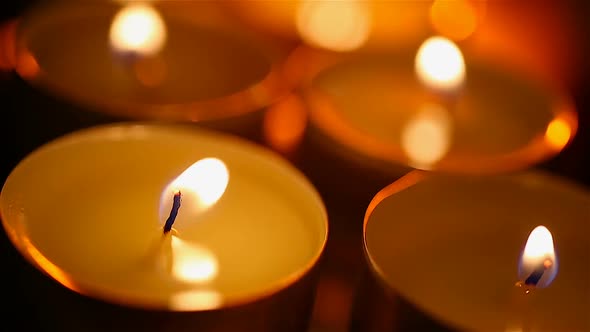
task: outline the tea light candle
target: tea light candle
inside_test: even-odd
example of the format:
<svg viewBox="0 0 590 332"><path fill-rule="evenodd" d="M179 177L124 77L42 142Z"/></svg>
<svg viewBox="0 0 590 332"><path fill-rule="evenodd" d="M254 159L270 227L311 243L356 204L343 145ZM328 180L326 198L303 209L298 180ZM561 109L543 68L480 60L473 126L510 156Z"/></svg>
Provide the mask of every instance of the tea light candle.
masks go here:
<svg viewBox="0 0 590 332"><path fill-rule="evenodd" d="M327 237L327 218L321 199L310 183L290 164L271 152L236 138L195 128L130 123L91 128L72 133L47 144L24 159L7 178L0 197L0 210L4 227L13 243L26 259L67 288L86 296L132 308L163 311L212 311L250 304L274 296L310 274L322 253ZM289 326L289 321L272 318L280 322L277 328ZM290 313L303 323L305 316L294 311ZM290 312L289 308L281 307L281 311Z"/></svg>
<svg viewBox="0 0 590 332"><path fill-rule="evenodd" d="M287 50L284 44L243 29L221 12L213 2L122 2L106 1L87 3L61 1L34 7L22 17L18 25L17 62L35 62L37 70L16 70L24 79L38 87L95 110L127 118L144 119L152 118L191 121L200 121L227 118L258 110L268 105L288 89L281 78L280 67Z"/></svg>
<svg viewBox="0 0 590 332"><path fill-rule="evenodd" d="M426 39L423 45L407 53L398 51L368 52L338 55L302 48L295 52L289 62L292 68L291 72L302 82L305 100L310 105L310 122L339 144L376 161L405 165L420 169L470 173L485 173L519 169L549 158L563 149L575 134L577 127L577 115L569 96L558 89L547 86L500 64L484 63L465 55L465 61L460 49L449 40L440 37ZM303 74L296 72L298 67L308 70ZM562 128L556 131L556 122Z"/></svg>
<svg viewBox="0 0 590 332"><path fill-rule="evenodd" d="M590 194L587 190L559 177L536 171L489 176L455 176L414 171L377 194L367 210L364 226L364 247L371 276L377 280L386 299L379 310L368 309L366 320L385 322L377 331L387 331L410 315L398 316L400 298L432 321L437 322L441 330L482 331L513 331L517 327L534 331L590 331L588 312L590 305L590 229L589 217ZM508 326L515 319L514 286L517 280L544 288L536 290L526 301L526 316L517 317L517 321L526 322L526 326ZM545 271L541 274L535 275L539 266ZM548 258L552 265L543 265ZM538 225L543 225L545 229L537 230Z"/></svg>

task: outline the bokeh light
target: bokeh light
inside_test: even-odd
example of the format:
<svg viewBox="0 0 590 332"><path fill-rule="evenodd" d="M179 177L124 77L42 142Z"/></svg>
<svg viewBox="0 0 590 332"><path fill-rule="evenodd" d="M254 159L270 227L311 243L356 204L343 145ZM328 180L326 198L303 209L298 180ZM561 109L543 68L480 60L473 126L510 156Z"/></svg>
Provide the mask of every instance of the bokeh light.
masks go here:
<svg viewBox="0 0 590 332"><path fill-rule="evenodd" d="M434 28L442 35L454 40L463 40L473 34L479 22L476 10L469 0L455 0L451 1L445 0L435 0L430 9L430 21Z"/></svg>
<svg viewBox="0 0 590 332"><path fill-rule="evenodd" d="M326 1L305 0L300 3L297 11L296 20L297 29L302 39L306 42L314 46L340 52L351 51L360 48L367 40L370 34L371 20L369 8L367 6L368 2L352 0Z"/></svg>
<svg viewBox="0 0 590 332"><path fill-rule="evenodd" d="M109 34L112 47L116 50L122 52L132 52L144 55L153 55L160 51L164 45L166 40L166 27L163 20L155 8L147 4L137 3L132 3L122 8L115 16L112 23Z"/></svg>
<svg viewBox="0 0 590 332"><path fill-rule="evenodd" d="M425 40L418 50L415 60L415 69L419 79L428 87L433 89L447 92L454 91L463 84L465 77L465 64L461 50L450 40L441 36L436 36Z"/></svg>

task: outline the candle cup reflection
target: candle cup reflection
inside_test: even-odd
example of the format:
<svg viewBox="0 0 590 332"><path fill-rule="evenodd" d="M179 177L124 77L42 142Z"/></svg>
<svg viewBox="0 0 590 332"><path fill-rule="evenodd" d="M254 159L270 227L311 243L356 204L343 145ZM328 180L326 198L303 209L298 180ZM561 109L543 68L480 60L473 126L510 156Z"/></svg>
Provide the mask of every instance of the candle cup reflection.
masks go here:
<svg viewBox="0 0 590 332"><path fill-rule="evenodd" d="M376 195L368 207L364 223L364 245L367 269L365 280L358 293L352 322L355 331L396 331L400 330L457 331L506 331L507 324L517 315L519 325L507 325L534 331L590 331L585 308L590 304L590 270L588 264L590 249L587 238L590 233L587 217L590 192L564 179L541 172L532 172L479 176L455 176L414 171L384 189ZM540 220L550 229L554 239L546 232L534 237L523 251L523 244L527 236ZM550 286L527 295L514 284L516 279L543 287L553 280ZM559 257L553 254L552 241L559 250ZM518 303L513 300L515 292L520 294ZM559 276L554 278L559 259ZM521 266L516 278L516 266Z"/></svg>
<svg viewBox="0 0 590 332"><path fill-rule="evenodd" d="M159 2L141 3L133 2L122 5L111 1L84 3L69 1L60 1L31 8L19 22L16 41L17 57L31 54L38 64L39 70L32 74L21 75L37 87L58 95L92 110L132 119L160 119L190 121L204 121L228 118L259 110L267 106L291 88L283 80L280 68L288 49L283 43L246 30L219 12L215 4L208 2ZM63 61L64 57L73 61Z"/></svg>
<svg viewBox="0 0 590 332"><path fill-rule="evenodd" d="M315 190L299 172L275 154L234 137L187 126L137 124L131 123L92 128L69 134L38 149L19 164L7 179L0 196L0 209L3 225L10 239L22 256L40 271L29 276L43 294L52 294L38 300L39 305L47 306L43 323L55 330L120 331L141 329L147 331L199 329L205 331L304 331L308 325L314 297L318 263L327 239L327 222L322 202ZM164 222L174 214L171 230L163 233ZM36 296L35 290L30 295L26 289L23 296Z"/></svg>
<svg viewBox="0 0 590 332"><path fill-rule="evenodd" d="M298 94L290 94L273 105L266 111L263 120L263 132L266 143L274 149L287 156L291 156L296 152L302 141L308 125L308 116L306 106Z"/></svg>

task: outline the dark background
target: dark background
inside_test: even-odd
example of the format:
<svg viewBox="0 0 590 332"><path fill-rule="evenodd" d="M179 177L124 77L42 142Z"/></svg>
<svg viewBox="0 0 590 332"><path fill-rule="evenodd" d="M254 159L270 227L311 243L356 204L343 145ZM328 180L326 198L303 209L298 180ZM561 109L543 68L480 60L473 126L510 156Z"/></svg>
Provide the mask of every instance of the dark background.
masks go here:
<svg viewBox="0 0 590 332"><path fill-rule="evenodd" d="M344 328L353 293L352 287L359 279L362 262L361 241L362 220L366 208L373 195L396 178L399 174L369 170L350 161L346 162L315 145L309 132L305 137L296 156L291 156L292 161L312 180L324 198L330 218L331 232L323 268L325 276L320 284L316 312L316 319L319 325L328 330L339 331ZM77 129L102 123L126 120L89 111L57 97L48 95L32 87L13 72L0 72L0 176L2 183L19 161L37 147L52 139ZM587 1L567 1L563 3L577 16L576 24L580 32L579 48L583 58L578 75L579 79L568 86L579 113L579 131L573 141L557 156L535 167L561 175L590 188L590 68L587 59L590 54L590 30L586 22L590 16L590 9ZM6 308L1 312L2 323L23 330L39 330L38 318L43 316L43 309L36 304L35 297L29 294L40 274L21 258L4 234L0 233L0 264L3 277L2 298ZM0 1L0 20L5 21L17 16L35 1ZM255 126L252 130L235 133L264 145L259 128ZM46 296L38 292L35 296ZM25 319L18 319L24 314Z"/></svg>

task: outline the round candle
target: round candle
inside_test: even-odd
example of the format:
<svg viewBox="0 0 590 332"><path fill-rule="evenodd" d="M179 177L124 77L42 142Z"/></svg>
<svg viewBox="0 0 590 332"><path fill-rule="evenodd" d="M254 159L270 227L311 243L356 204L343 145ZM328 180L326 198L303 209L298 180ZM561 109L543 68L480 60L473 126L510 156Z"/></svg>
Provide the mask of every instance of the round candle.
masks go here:
<svg viewBox="0 0 590 332"><path fill-rule="evenodd" d="M201 2L118 3L110 1L86 3L62 1L35 7L25 14L18 24L18 63L28 63L17 71L26 80L39 87L91 108L125 117L143 119L150 118L198 121L225 118L257 110L268 105L288 89L281 78L279 67L287 49L280 43L243 29L217 9L216 4Z"/></svg>
<svg viewBox="0 0 590 332"><path fill-rule="evenodd" d="M3 224L11 240L26 259L68 288L91 297L136 308L187 311L216 309L255 301L277 292L305 276L316 263L325 245L327 234L326 214L320 197L303 175L278 156L252 144L230 136L193 128L130 123L86 129L65 136L43 146L23 160L6 179L0 198L0 208ZM183 196L170 232L163 232L164 223L169 215L176 190Z"/></svg>
<svg viewBox="0 0 590 332"><path fill-rule="evenodd" d="M481 177L472 176L430 175L416 171L383 189L374 199L367 211L364 227L364 243L367 260L373 274L385 287L386 292L397 294L431 318L453 329L475 331L508 331L508 324L515 319L513 293L516 281L528 281L534 270L550 259L545 271L538 279L537 290L526 300L526 317L515 317L526 322L531 331L590 331L588 312L590 305L590 209L590 194L587 190L561 178L541 172L528 172ZM537 245L544 241L544 249Z"/></svg>
<svg viewBox="0 0 590 332"><path fill-rule="evenodd" d="M569 97L560 91L551 89L500 65L482 63L465 56L466 65L451 56L460 55L455 48L445 47L435 54L445 54L440 58L434 57L431 49L421 50L417 53L382 52L332 56L312 51L300 51L291 61L294 67L305 62L315 64L314 73L298 75L305 86L305 99L310 104L311 122L336 141L372 159L424 169L457 172L493 172L522 168L555 155L570 142L577 129L577 116ZM450 77L450 72L459 75L464 81ZM419 56L430 56L426 60ZM430 59L435 63L426 63Z"/></svg>

